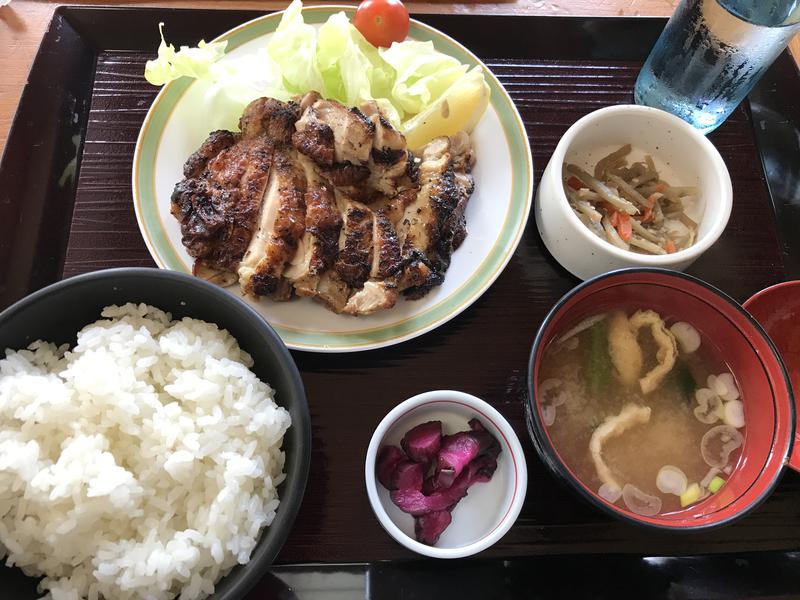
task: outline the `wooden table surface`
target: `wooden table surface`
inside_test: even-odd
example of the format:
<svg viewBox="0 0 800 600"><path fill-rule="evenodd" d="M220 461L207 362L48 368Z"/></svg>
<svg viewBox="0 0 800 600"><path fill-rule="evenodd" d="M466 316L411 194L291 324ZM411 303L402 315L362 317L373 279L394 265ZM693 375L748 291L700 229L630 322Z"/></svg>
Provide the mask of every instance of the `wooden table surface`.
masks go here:
<svg viewBox="0 0 800 600"><path fill-rule="evenodd" d="M0 47L2 51L2 77L0 81L0 156L5 147L7 136L34 56L55 8L62 3L46 0L13 0L10 4L0 8ZM669 16L679 0L512 0L508 2L489 3L479 2L457 3L443 2L406 2L412 13L526 14L531 15L572 16L592 15L597 16ZM132 2L124 0L110 0L98 3L85 0L75 0L70 4L106 4L118 6L150 6L272 10L286 7L287 2L268 0L157 0L153 2ZM792 43L793 54L800 58L800 38L796 37ZM339 3L357 4L341 0L332 0L325 2L305 2L309 5Z"/></svg>

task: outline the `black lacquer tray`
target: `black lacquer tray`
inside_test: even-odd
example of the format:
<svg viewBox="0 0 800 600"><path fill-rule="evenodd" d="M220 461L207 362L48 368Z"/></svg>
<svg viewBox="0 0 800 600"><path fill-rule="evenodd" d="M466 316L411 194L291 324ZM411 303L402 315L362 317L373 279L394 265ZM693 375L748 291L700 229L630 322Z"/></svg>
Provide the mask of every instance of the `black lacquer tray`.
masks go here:
<svg viewBox="0 0 800 600"><path fill-rule="evenodd" d="M294 353L308 392L313 431L312 468L305 499L292 534L278 558L281 564L360 563L416 558L386 535L372 515L363 485L363 458L372 430L391 407L407 397L431 389L459 389L490 401L512 422L525 448L529 467L529 489L521 517L504 539L481 555L488 572L528 577L520 562L527 557L554 554L667 556L768 551L791 564L800 545L800 477L788 472L772 498L751 515L729 527L703 534L672 535L643 531L615 521L588 506L550 476L533 451L523 423L527 356L538 324L554 302L578 282L547 254L531 219L518 250L500 278L480 300L453 321L417 339L390 348L353 355ZM210 39L260 12L131 8L62 7L57 10L33 65L0 167L0 308L57 279L102 268L153 265L136 225L130 190L131 161L138 131L157 90L142 79L144 62L156 54L158 21L166 21L175 45ZM470 47L496 73L518 106L529 136L538 178L560 136L579 117L602 106L630 102L637 71L664 24L664 19L624 18L559 18L448 15L419 17ZM719 242L688 270L742 301L763 287L800 275L800 77L792 58L784 52L751 95L711 137L729 168L735 189L731 221ZM384 581L387 597L396 592L397 562L392 568L354 567L368 581ZM271 598L273 575L252 596ZM427 578L423 560L407 572ZM569 558L587 569L592 558ZM633 564L606 557L603 564ZM544 569L551 559L538 559Z"/></svg>

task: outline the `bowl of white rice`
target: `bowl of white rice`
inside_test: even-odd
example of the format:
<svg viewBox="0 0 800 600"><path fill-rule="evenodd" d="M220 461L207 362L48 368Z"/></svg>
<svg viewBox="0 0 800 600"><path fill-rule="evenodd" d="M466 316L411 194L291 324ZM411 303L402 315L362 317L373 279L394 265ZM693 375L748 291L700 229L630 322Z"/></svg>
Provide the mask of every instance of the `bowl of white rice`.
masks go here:
<svg viewBox="0 0 800 600"><path fill-rule="evenodd" d="M292 357L274 330L252 308L220 288L188 275L157 269L112 269L67 279L32 294L0 313L0 555L8 567L0 569L1 596L22 600L46 597L54 600L199 599L231 600L242 597L264 574L285 541L300 506L308 474L311 441L308 408L302 382Z"/></svg>

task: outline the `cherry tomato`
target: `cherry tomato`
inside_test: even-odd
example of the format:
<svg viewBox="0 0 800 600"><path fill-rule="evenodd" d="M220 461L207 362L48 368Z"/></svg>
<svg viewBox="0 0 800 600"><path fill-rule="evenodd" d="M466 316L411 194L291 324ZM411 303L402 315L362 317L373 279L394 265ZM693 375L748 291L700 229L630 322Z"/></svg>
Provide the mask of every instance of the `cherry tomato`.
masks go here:
<svg viewBox="0 0 800 600"><path fill-rule="evenodd" d="M392 42L402 42L409 33L409 12L400 0L365 0L360 3L354 18L354 25L371 44L382 47L389 47Z"/></svg>

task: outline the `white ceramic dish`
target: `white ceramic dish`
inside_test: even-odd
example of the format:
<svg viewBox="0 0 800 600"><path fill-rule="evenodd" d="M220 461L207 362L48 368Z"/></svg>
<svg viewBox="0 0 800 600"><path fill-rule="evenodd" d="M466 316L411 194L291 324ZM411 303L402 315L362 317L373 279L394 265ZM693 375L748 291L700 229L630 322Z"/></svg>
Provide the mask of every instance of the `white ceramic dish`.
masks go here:
<svg viewBox="0 0 800 600"><path fill-rule="evenodd" d="M365 482L370 503L382 527L399 543L417 553L434 558L461 558L475 554L489 547L502 538L516 520L524 502L527 486L527 467L521 445L511 426L499 412L486 402L474 396L457 391L439 390L417 395L396 406L379 424L370 441L365 462ZM377 480L375 473L376 456L381 447L388 444L398 445L406 431L421 423L432 420L441 420L445 435L469 429L468 422L472 418L478 418L499 441L502 451L498 458L498 468L489 482L475 484L452 511L452 523L442 534L435 547L415 541L413 517L403 512L392 503L388 492Z"/></svg>
<svg viewBox="0 0 800 600"><path fill-rule="evenodd" d="M613 270L626 267L656 267L684 270L719 238L728 221L732 206L732 188L729 173L718 151L702 134L681 119L661 110L638 105L619 105L601 109L587 115L572 125L561 139L545 170L537 190L535 211L537 227L547 248L560 264L577 277L585 279ZM645 154L651 154L663 179L674 185L699 187L703 211L696 242L688 248L672 254L655 256L640 254L620 249L596 236L580 221L569 206L562 182L562 166L564 162L575 163L591 172L599 159L626 143L633 144L633 159L639 159Z"/></svg>
<svg viewBox="0 0 800 600"><path fill-rule="evenodd" d="M502 271L519 243L532 205L533 171L530 150L522 121L507 92L480 60L458 42L425 24L412 20L409 38L432 41L437 48L464 63L483 66L491 92L490 105L471 136L478 160L473 172L476 188L466 210L468 237L454 254L444 283L416 302L401 299L394 308L364 317L337 315L310 299L279 303L268 300L245 300L267 320L291 349L327 352L341 352L363 350L392 345L428 332L459 314L482 295ZM164 86L145 119L137 142L132 173L133 200L139 226L150 253L159 267L190 273L193 262L182 245L180 227L169 211L172 188L182 177L182 167L187 157L198 148L211 129L220 125L203 112L203 96L207 89L202 82L180 79ZM250 56L267 43L283 13L273 13L241 25L215 39L228 41L226 57ZM340 9L352 15L354 7L316 6L303 9L305 22L318 25ZM238 285L227 289L241 297ZM165 30L170 31L169 19Z"/></svg>

